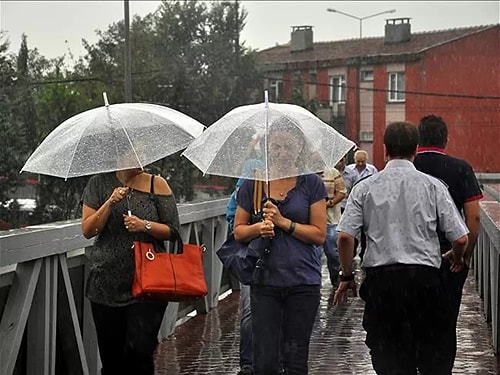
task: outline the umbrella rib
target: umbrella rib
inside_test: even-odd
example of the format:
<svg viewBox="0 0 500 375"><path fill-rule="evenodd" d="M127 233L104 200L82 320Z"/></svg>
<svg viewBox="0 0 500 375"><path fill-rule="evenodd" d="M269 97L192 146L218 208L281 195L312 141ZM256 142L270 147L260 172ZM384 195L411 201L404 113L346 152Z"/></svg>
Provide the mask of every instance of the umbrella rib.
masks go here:
<svg viewBox="0 0 500 375"><path fill-rule="evenodd" d="M113 115L109 109L110 108L106 108L108 112L108 116L110 117L110 120L116 120L120 126L121 129L123 130L128 141L131 146L132 150L134 154L135 158L140 166L141 170L143 167L141 160L140 160L133 143L126 128L123 126L122 122L118 117L114 116ZM119 151L117 148L117 155Z"/></svg>
<svg viewBox="0 0 500 375"><path fill-rule="evenodd" d="M224 144L227 140L239 127L234 127L231 131L227 133L223 139L223 143L222 141L221 144ZM214 158L212 158L206 167L205 170L208 171L216 159ZM251 117L255 115L256 114L252 114L252 116L250 116L243 121L243 122L247 122ZM240 173L240 177L242 177L241 174L241 170ZM206 174L206 172L202 172L204 173L205 176Z"/></svg>
<svg viewBox="0 0 500 375"><path fill-rule="evenodd" d="M87 125L81 127L81 130L78 139L78 141L73 149L68 165L68 167L65 176L65 182L69 176L71 168L72 167L74 158L76 154L76 152L80 143L81 138L86 129L92 124L92 122L88 122Z"/></svg>

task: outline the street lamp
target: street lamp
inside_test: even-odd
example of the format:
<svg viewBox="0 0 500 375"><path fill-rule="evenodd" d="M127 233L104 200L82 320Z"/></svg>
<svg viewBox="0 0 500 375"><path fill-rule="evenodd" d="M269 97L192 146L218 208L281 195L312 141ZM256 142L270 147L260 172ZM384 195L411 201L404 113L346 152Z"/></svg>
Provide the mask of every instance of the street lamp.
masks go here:
<svg viewBox="0 0 500 375"><path fill-rule="evenodd" d="M363 17L361 17L355 16L345 12L335 9L331 8L327 8L327 11L341 14L358 20L359 22L360 34L360 38L362 38L362 24L363 20L374 17L380 15L390 13L394 13L397 9L393 9L380 12Z"/></svg>

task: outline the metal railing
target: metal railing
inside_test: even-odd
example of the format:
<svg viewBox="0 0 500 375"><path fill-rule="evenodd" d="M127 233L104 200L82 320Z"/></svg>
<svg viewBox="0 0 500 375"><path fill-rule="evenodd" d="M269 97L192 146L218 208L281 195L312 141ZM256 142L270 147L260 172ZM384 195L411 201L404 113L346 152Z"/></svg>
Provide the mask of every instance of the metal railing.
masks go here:
<svg viewBox="0 0 500 375"><path fill-rule="evenodd" d="M80 220L42 225L0 233L0 375L10 375L17 371L21 373L50 375L57 374L98 374L99 362L97 343L89 303L84 296L84 288L87 270L85 252L94 241L85 239L81 233ZM159 335L159 339L169 336L177 325L195 312L204 313L216 307L220 294L231 288L232 279L223 284L223 268L215 253L227 237L227 225L225 216L226 198L194 204L180 204L181 234L184 242L204 244L207 249L202 258L209 292L207 297L194 303L169 303ZM498 197L498 182L483 186L488 197L481 202L481 228L474 260L474 270L486 317L492 327L492 341L496 353L500 352L500 287L500 203Z"/></svg>
<svg viewBox="0 0 500 375"><path fill-rule="evenodd" d="M98 348L88 300L83 296L87 269L85 252L92 246L93 240L86 240L81 233L80 219L37 226L0 233L0 375L18 373L51 375L56 374L98 374L99 364ZM159 334L160 340L170 335L178 323L194 313L205 313L217 306L219 295L232 286L221 285L223 268L215 253L227 236L227 224L225 216L226 198L194 204L179 204L181 235L185 243L205 244L207 250L203 253L203 264L209 293L205 298L192 303L169 303Z"/></svg>
<svg viewBox="0 0 500 375"><path fill-rule="evenodd" d="M487 196L480 204L481 209L480 214L480 220L481 224L476 251L474 254L474 262L473 269L478 288L478 292L483 302L483 309L487 322L491 324L493 348L496 354L500 354L500 290L499 286L500 276L500 184L483 185L483 190Z"/></svg>

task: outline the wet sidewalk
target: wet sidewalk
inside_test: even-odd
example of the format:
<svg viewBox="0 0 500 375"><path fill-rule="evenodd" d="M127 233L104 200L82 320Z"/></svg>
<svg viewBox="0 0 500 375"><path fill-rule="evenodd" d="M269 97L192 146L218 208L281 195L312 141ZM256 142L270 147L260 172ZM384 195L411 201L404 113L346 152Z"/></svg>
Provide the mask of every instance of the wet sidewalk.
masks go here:
<svg viewBox="0 0 500 375"><path fill-rule="evenodd" d="M220 301L218 307L205 315L199 315L177 327L175 333L160 344L156 359L158 375L197 374L236 374L239 369L239 292L233 292ZM323 269L324 283L321 303L310 346L309 375L376 374L372 369L368 350L364 343L365 333L361 325L363 307L363 301L358 298L350 298L348 304L341 306L331 306L328 300L331 290L326 269ZM500 374L500 362L493 352L491 341L491 333L482 310L482 302L477 292L472 270L466 283L459 321L457 357L453 374L481 375L492 374Z"/></svg>

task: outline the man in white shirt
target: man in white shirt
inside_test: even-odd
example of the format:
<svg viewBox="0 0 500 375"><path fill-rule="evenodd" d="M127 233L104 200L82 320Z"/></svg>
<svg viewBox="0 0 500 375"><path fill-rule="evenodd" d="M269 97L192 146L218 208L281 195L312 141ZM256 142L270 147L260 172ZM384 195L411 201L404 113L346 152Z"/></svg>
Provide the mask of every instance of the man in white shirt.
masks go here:
<svg viewBox="0 0 500 375"><path fill-rule="evenodd" d="M360 287L360 296L365 302L363 326L366 331L366 344L369 348L374 370L379 374L437 374L450 375L447 362L448 348L443 343L455 327L449 318L450 312L445 286L441 277L440 267L443 257L449 261L451 272L459 272L464 266L463 254L466 248L469 232L446 187L441 181L416 169L412 162L416 152L419 137L417 128L409 122L396 122L388 125L384 135L385 152L389 160L384 170L358 182L352 189L344 212L338 227L338 245L341 267L340 284L335 294L334 303L342 303L348 290L356 292L352 254L355 238L361 230L365 231L367 239L366 253L362 264L366 275ZM453 249L442 256L437 229L443 232Z"/></svg>
<svg viewBox="0 0 500 375"><path fill-rule="evenodd" d="M368 162L368 154L365 150L359 149L354 153L354 163L346 166L343 176L348 194L354 186L357 183L361 180L378 172L378 169L373 165ZM361 247L359 255L362 262L366 247L366 237L364 231L361 231L360 235L360 239ZM357 238L355 242L354 253L356 252L359 243ZM347 199L344 199L344 210Z"/></svg>

